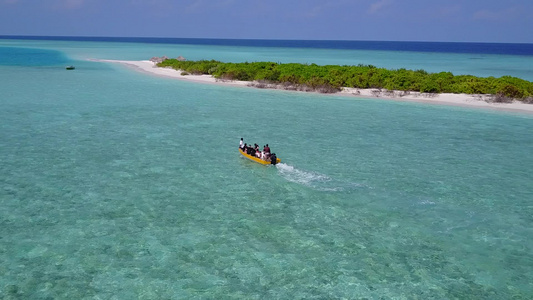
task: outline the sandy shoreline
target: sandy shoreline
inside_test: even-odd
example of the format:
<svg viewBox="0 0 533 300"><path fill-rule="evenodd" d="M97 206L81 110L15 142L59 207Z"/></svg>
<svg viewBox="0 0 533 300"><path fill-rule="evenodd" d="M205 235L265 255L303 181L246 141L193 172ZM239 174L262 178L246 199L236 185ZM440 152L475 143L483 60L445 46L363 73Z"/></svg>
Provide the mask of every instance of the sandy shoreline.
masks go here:
<svg viewBox="0 0 533 300"><path fill-rule="evenodd" d="M418 93L412 93L400 97L400 93L380 93L378 96L375 91L371 89L364 89L344 88L341 92L327 95L338 95L352 97L371 98L375 98L399 101L409 101L421 103L459 106L466 107L470 107L533 114L533 104L527 104L516 101L512 103L490 103L482 100L474 95L460 94L449 94L445 93L432 96L422 95ZM181 72L170 68L164 68L156 67L154 63L148 60L138 61L108 60L93 60L95 61L113 63L119 63L128 66L133 67L137 70L149 73L153 75L191 81L193 82L246 87L251 83L247 81L220 81L209 75L181 75Z"/></svg>

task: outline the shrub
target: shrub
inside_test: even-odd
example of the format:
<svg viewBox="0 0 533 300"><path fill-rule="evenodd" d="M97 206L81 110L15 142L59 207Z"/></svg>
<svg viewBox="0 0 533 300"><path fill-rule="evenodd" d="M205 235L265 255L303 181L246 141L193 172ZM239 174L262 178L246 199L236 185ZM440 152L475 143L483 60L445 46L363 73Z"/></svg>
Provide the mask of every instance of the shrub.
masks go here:
<svg viewBox="0 0 533 300"><path fill-rule="evenodd" d="M524 92L515 86L510 84L507 84L500 89L497 94L499 95L499 94L503 95L507 97L514 98L524 98Z"/></svg>
<svg viewBox="0 0 533 300"><path fill-rule="evenodd" d="M285 64L266 62L225 63L213 60L187 61L180 61L176 59L168 59L156 64L160 67L169 67L180 70L185 74L208 74L223 80L239 80L246 81L263 80L283 85L285 89L299 89L323 91L329 92L338 91L343 87L382 89L428 93L455 93L500 95L510 98L522 99L533 96L533 83L522 79L508 76L497 78L492 77L482 78L469 75L454 76L451 72L429 73L423 70L414 71L405 69L389 70L371 65L344 66L289 63Z"/></svg>

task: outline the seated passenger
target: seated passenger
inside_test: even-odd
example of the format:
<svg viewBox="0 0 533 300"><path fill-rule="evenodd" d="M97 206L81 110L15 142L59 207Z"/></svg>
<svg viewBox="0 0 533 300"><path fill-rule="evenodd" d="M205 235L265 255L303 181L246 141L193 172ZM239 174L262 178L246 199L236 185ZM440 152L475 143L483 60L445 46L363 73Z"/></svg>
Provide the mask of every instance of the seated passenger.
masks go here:
<svg viewBox="0 0 533 300"><path fill-rule="evenodd" d="M264 150L263 151L267 153L270 153L271 152L269 147L267 143L264 147Z"/></svg>
<svg viewBox="0 0 533 300"><path fill-rule="evenodd" d="M270 149L267 143L264 147L263 151L265 154L265 156L267 161L270 160Z"/></svg>

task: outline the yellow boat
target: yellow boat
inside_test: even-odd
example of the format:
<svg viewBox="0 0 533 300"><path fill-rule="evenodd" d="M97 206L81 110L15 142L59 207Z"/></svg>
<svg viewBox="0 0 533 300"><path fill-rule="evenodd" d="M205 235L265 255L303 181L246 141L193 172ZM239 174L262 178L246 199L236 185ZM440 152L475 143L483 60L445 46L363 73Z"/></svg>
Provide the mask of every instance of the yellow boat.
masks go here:
<svg viewBox="0 0 533 300"><path fill-rule="evenodd" d="M264 165L268 165L272 164L274 165L281 162L281 160L275 156L275 153L272 153L272 157L275 157L275 161L274 162L270 161L266 161L261 159L254 156L252 156L246 153L240 148L239 149L240 154L249 159L253 161Z"/></svg>

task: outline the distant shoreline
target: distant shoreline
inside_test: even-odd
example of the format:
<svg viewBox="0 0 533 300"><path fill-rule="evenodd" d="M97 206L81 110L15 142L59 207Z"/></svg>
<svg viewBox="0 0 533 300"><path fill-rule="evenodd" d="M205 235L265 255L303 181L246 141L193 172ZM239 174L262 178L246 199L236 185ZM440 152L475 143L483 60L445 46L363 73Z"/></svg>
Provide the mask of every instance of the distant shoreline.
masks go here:
<svg viewBox="0 0 533 300"><path fill-rule="evenodd" d="M338 95L350 97L356 97L368 99L373 99L371 98L399 101L413 102L431 104L447 105L503 111L526 113L533 114L533 105L522 103L518 101L511 103L491 103L484 101L482 95L452 94L444 93L430 96L418 93L412 93L401 96L401 93L397 91L390 91L379 93L372 89L343 88L342 91L335 94L327 94L330 95ZM181 75L180 71L174 69L157 67L153 62L148 60L138 61L110 60L94 59L93 61L112 63L118 63L123 65L132 67L136 70L152 74L152 75L194 82L230 86L248 87L253 86L251 82L245 81L225 81L219 80L209 75Z"/></svg>

